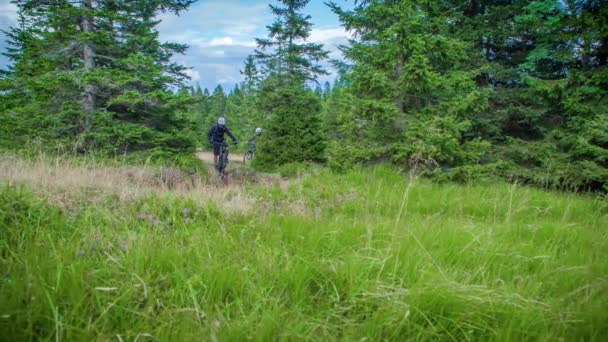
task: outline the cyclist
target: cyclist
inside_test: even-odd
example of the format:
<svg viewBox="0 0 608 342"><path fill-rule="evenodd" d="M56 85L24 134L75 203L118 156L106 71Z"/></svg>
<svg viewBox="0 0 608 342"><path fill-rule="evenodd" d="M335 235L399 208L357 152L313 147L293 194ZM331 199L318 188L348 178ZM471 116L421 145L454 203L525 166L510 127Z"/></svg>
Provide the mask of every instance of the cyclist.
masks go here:
<svg viewBox="0 0 608 342"><path fill-rule="evenodd" d="M251 160L256 150L256 141L257 137L261 135L262 129L258 127L259 128L256 128L254 136L247 140L247 143L249 147L245 154L243 156L243 163L246 163L247 160Z"/></svg>
<svg viewBox="0 0 608 342"><path fill-rule="evenodd" d="M232 142L236 144L238 141L227 127L225 118L221 117L217 120L217 124L212 125L208 132L208 139L209 143L213 146L214 158L214 165L217 170L218 166L218 159L220 152L220 144L225 143L225 133L232 139Z"/></svg>
<svg viewBox="0 0 608 342"><path fill-rule="evenodd" d="M248 140L247 142L250 143L255 143L257 137L261 135L262 129L258 127L255 131L255 135Z"/></svg>

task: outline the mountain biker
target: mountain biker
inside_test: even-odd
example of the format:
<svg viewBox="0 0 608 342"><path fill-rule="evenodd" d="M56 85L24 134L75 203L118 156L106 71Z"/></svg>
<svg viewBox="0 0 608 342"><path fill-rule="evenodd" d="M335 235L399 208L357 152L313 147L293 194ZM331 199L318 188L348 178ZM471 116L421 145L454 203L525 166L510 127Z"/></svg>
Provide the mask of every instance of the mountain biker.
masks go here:
<svg viewBox="0 0 608 342"><path fill-rule="evenodd" d="M213 145L214 159L214 165L217 170L218 164L218 159L220 152L220 144L225 143L225 133L232 139L232 142L236 144L238 141L231 132L226 125L226 121L224 117L219 117L216 124L212 125L208 132L208 140L211 145Z"/></svg>
<svg viewBox="0 0 608 342"><path fill-rule="evenodd" d="M251 138L247 140L247 143L249 147L248 151L245 153L244 158L244 163L246 159L247 160L251 160L256 150L256 142L257 138L261 135L262 129L258 127L257 129L256 127L255 133Z"/></svg>
<svg viewBox="0 0 608 342"><path fill-rule="evenodd" d="M249 139L248 140L247 142L250 143L254 143L257 138L257 137L261 135L262 129L258 127L255 131L255 135Z"/></svg>

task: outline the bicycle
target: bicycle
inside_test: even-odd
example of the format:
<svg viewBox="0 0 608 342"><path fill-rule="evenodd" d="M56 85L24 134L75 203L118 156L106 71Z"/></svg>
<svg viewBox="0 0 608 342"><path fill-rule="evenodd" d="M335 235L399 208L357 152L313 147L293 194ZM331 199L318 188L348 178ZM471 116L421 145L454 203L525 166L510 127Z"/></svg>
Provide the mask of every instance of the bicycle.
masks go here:
<svg viewBox="0 0 608 342"><path fill-rule="evenodd" d="M243 161L244 165L247 161L251 161L252 160L256 150L256 145L254 139L253 141L254 138L247 140L247 143L249 146L248 150L247 150L243 156Z"/></svg>
<svg viewBox="0 0 608 342"><path fill-rule="evenodd" d="M260 127L256 128L254 136L247 140L247 143L249 147L248 149L243 156L243 164L245 164L247 160L251 161L253 158L256 151L256 138L261 135L262 131L263 130Z"/></svg>
<svg viewBox="0 0 608 342"><path fill-rule="evenodd" d="M225 142L221 143L213 143L220 146L220 152L218 158L218 164L216 168L220 176L220 177L224 178L226 175L226 170L229 160L228 161L229 149L229 144ZM233 145L236 145L236 142L232 142Z"/></svg>

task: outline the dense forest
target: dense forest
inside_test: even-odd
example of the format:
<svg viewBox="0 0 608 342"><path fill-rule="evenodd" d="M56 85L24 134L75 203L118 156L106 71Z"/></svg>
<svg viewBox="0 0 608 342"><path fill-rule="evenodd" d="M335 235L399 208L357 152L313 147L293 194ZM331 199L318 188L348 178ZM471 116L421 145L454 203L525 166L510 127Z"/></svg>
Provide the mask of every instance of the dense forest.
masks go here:
<svg viewBox="0 0 608 342"><path fill-rule="evenodd" d="M327 71L328 54L324 46L307 41L313 25L306 11L307 0L283 0L269 6L276 20L268 24L268 37L256 39L257 48L242 64L243 81L227 93L221 86L209 91L187 81L186 68L173 62L173 55L187 53L187 46L158 40L158 13L186 11L194 0L129 1L125 0L25 0L17 1L19 22L7 32L11 46L5 53L13 63L0 75L0 144L4 149L41 148L52 152L166 158L192 154L198 148L206 148L206 130L221 115L242 142L253 134L255 127L264 128L254 166L262 171L293 163L322 163L337 171L381 163L393 163L404 170L411 169L438 180L469 181L484 177L496 177L551 188L578 190L607 190L608 182L608 7L603 0L424 0L361 0L349 11L332 2L326 3L353 38L341 48L345 59L330 61L335 67ZM318 82L319 76L337 72L335 83Z"/></svg>

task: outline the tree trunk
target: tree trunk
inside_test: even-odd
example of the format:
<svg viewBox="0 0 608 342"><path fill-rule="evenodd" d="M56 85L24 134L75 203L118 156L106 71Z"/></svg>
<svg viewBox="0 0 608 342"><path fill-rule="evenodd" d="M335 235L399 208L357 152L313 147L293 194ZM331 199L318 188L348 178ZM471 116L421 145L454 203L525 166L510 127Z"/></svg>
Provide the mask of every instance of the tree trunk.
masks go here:
<svg viewBox="0 0 608 342"><path fill-rule="evenodd" d="M397 90L397 94L394 100L396 106L399 112L402 113L404 112L404 100L399 86L398 83L402 75L403 71L403 66L405 62L403 55L402 57L401 55L400 59L397 64L396 69L394 81L395 81Z"/></svg>
<svg viewBox="0 0 608 342"><path fill-rule="evenodd" d="M608 64L608 39L605 37L601 39L601 44L598 50L598 62L600 67Z"/></svg>
<svg viewBox="0 0 608 342"><path fill-rule="evenodd" d="M95 107L97 88L94 84L90 83L85 85L85 94L83 100L83 107L85 116L84 119L84 130L87 131L91 129L92 123L92 117ZM95 52L94 47L90 39L86 39L83 50L84 68L86 73L96 68L95 61ZM93 27L89 13L92 9L92 0L83 0L82 4L85 14L82 18L81 25L81 29L84 34L89 34L93 32Z"/></svg>

